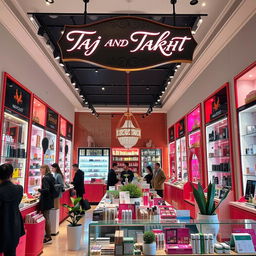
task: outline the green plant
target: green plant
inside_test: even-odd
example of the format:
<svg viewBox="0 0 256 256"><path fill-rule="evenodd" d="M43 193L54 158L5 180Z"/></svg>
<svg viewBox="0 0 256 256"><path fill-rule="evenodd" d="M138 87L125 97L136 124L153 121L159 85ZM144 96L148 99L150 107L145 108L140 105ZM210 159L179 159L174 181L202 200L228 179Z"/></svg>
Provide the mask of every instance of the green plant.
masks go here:
<svg viewBox="0 0 256 256"><path fill-rule="evenodd" d="M108 190L107 192L108 198L111 198L111 196L115 199L119 199L119 191L115 190L110 190L112 191Z"/></svg>
<svg viewBox="0 0 256 256"><path fill-rule="evenodd" d="M226 198L230 190L225 191L225 192L222 198L218 204L216 206L214 200L216 188L215 190L215 184L209 183L207 190L207 198L206 198L201 184L199 181L198 186L197 190L191 182L191 184L193 189L193 193L198 206L201 214L204 215L214 215L216 210L219 206Z"/></svg>
<svg viewBox="0 0 256 256"><path fill-rule="evenodd" d="M145 244L150 244L154 242L155 242L156 238L155 239L155 235L152 231L148 231L144 233L143 238Z"/></svg>
<svg viewBox="0 0 256 256"><path fill-rule="evenodd" d="M79 226L78 221L83 217L81 208L80 203L81 199L82 199L81 197L75 198L71 197L70 200L71 198L72 205L63 204L63 208L64 207L68 209L68 215L69 219L67 220L70 224L72 226Z"/></svg>
<svg viewBox="0 0 256 256"><path fill-rule="evenodd" d="M133 184L129 184L125 185L121 187L121 191L129 191L130 193L130 198L137 198L142 197L142 192L141 187L140 189L137 185Z"/></svg>

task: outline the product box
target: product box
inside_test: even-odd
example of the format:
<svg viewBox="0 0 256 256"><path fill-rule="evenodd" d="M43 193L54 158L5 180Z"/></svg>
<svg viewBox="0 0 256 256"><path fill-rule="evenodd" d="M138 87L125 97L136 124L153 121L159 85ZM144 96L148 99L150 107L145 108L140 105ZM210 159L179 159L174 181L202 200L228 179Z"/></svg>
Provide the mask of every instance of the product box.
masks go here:
<svg viewBox="0 0 256 256"><path fill-rule="evenodd" d="M134 243L134 238L132 237L124 237L123 242L123 254L126 255L133 255Z"/></svg>
<svg viewBox="0 0 256 256"><path fill-rule="evenodd" d="M192 246L188 244L167 244L166 247L166 253L169 254L192 254Z"/></svg>
<svg viewBox="0 0 256 256"><path fill-rule="evenodd" d="M118 214L118 218L121 219L122 219L122 211L125 210L131 210L132 212L132 219L136 219L135 206L134 204L119 204Z"/></svg>
<svg viewBox="0 0 256 256"><path fill-rule="evenodd" d="M165 237L165 241L166 245L169 244L189 244L190 240L190 233L188 228L166 228L164 229Z"/></svg>

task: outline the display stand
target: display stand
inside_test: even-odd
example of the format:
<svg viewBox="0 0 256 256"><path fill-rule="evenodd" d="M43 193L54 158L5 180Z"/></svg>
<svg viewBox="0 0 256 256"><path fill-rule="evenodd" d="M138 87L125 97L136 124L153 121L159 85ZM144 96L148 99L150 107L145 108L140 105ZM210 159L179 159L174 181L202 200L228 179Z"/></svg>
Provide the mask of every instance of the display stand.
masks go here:
<svg viewBox="0 0 256 256"><path fill-rule="evenodd" d="M43 244L45 228L45 220L39 223L33 224L25 224L25 228L27 233L26 246L26 251L25 255L28 256L36 256L40 255L43 251Z"/></svg>

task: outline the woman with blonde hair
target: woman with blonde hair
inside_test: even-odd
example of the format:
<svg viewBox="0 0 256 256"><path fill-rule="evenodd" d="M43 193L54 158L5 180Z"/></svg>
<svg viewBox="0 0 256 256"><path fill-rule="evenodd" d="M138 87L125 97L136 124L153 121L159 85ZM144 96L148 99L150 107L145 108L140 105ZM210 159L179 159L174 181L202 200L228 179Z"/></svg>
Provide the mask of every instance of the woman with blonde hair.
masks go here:
<svg viewBox="0 0 256 256"><path fill-rule="evenodd" d="M42 184L41 189L37 190L40 194L39 205L39 209L42 213L45 219L45 234L44 243L50 243L52 240L51 235L50 216L49 218L50 210L50 209L54 208L54 195L55 189L54 184L55 186L55 180L52 174L48 165L42 165L40 169L40 170L42 177Z"/></svg>

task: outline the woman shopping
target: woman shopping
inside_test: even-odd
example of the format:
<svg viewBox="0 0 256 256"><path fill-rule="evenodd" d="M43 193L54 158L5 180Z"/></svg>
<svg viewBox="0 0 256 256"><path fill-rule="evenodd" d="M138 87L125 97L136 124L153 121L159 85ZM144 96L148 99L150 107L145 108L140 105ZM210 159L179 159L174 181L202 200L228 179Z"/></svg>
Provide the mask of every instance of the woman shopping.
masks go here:
<svg viewBox="0 0 256 256"><path fill-rule="evenodd" d="M42 177L42 187L37 191L40 193L39 204L39 209L42 213L45 219L45 234L44 243L50 243L52 240L51 235L50 216L49 218L50 210L50 209L54 208L55 187L54 188L55 182L55 180L53 176L50 171L50 169L48 165L42 165L40 169Z"/></svg>
<svg viewBox="0 0 256 256"><path fill-rule="evenodd" d="M56 163L55 163L51 165L53 174L55 179L55 188L59 194L59 196L58 197L54 199L54 207L55 209L59 209L60 207L60 199L62 196L62 192L64 192L64 185L65 187L64 180L64 176L61 171L59 165Z"/></svg>

